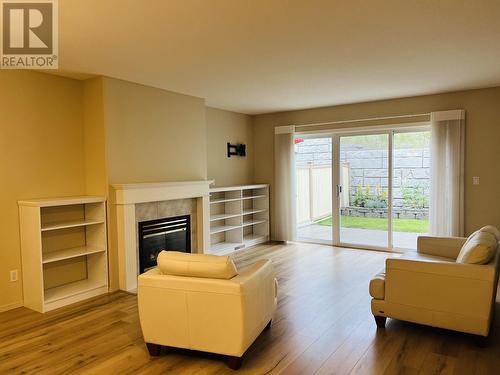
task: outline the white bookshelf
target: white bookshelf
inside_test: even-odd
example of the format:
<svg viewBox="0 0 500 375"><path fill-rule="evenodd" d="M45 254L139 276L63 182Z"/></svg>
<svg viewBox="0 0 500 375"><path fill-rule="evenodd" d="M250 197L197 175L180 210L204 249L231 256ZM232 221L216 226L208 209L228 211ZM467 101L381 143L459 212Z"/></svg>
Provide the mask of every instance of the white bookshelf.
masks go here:
<svg viewBox="0 0 500 375"><path fill-rule="evenodd" d="M21 240L24 305L36 311L45 312L107 292L108 284L106 222L106 202L104 197L83 197L24 200L19 202Z"/></svg>
<svg viewBox="0 0 500 375"><path fill-rule="evenodd" d="M258 184L256 185L248 185L214 188L210 189L210 253L215 254L227 254L237 250L269 241L269 185L265 184Z"/></svg>

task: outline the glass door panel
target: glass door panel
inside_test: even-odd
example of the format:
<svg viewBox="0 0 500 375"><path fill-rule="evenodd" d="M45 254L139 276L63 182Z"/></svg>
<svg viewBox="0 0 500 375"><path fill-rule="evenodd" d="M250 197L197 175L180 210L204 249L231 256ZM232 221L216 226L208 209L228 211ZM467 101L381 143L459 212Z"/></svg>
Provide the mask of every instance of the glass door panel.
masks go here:
<svg viewBox="0 0 500 375"><path fill-rule="evenodd" d="M297 240L333 244L332 218L332 137L318 137L314 138L295 138L295 151L297 199Z"/></svg>
<svg viewBox="0 0 500 375"><path fill-rule="evenodd" d="M356 245L374 248L389 248L389 226L388 213L389 191L389 133L376 134L345 136L339 136L339 185L337 189L339 203L340 225L339 242L343 245Z"/></svg>
<svg viewBox="0 0 500 375"><path fill-rule="evenodd" d="M416 250L418 236L427 234L429 226L430 156L430 131L410 132L394 133L393 144L393 238L393 248Z"/></svg>

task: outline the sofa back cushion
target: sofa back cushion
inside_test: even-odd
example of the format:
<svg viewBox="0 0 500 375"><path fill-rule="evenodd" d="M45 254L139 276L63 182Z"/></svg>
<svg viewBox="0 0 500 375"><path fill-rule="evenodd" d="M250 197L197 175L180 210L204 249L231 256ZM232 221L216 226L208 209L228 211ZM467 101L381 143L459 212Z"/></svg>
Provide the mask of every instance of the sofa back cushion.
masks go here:
<svg viewBox="0 0 500 375"><path fill-rule="evenodd" d="M229 256L223 256L200 254L194 254L172 251L161 251L157 258L158 267L161 273L167 275L195 277L222 279L230 279L237 275L237 271L233 261Z"/></svg>
<svg viewBox="0 0 500 375"><path fill-rule="evenodd" d="M487 264L494 256L498 246L497 237L488 230L482 230L483 228L468 236L469 237L461 249L456 261L459 263L474 264Z"/></svg>
<svg viewBox="0 0 500 375"><path fill-rule="evenodd" d="M491 225L487 225L478 230L482 232L486 232L490 233L496 237L497 241L500 241L500 231L496 227Z"/></svg>

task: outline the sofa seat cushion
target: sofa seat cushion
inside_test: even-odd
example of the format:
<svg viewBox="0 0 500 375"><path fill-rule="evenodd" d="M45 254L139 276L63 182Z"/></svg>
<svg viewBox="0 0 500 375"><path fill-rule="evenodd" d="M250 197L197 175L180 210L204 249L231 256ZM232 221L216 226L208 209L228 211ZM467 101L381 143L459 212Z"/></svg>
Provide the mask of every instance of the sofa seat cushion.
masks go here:
<svg viewBox="0 0 500 375"><path fill-rule="evenodd" d="M237 275L237 271L233 261L229 256L222 256L202 254L194 254L172 251L162 251L158 256L157 261L158 267L161 273L165 275L195 277L221 279L230 279Z"/></svg>
<svg viewBox="0 0 500 375"><path fill-rule="evenodd" d="M385 297L385 272L379 272L370 282L369 289L370 295L374 298L379 300L383 300Z"/></svg>
<svg viewBox="0 0 500 375"><path fill-rule="evenodd" d="M487 264L494 257L497 247L497 238L492 232L491 228L484 227L470 235L466 242L462 247L456 261L459 263L472 264Z"/></svg>

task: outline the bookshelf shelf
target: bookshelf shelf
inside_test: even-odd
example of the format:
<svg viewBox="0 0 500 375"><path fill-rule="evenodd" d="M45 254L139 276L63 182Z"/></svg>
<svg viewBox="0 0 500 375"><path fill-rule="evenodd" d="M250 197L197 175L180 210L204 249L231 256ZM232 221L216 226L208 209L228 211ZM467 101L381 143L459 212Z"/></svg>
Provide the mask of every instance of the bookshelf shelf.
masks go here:
<svg viewBox="0 0 500 375"><path fill-rule="evenodd" d="M62 222L46 224L41 227L41 231L46 231L63 229L84 226L90 225L101 224L105 222L102 220L88 220L82 219L84 220L77 220Z"/></svg>
<svg viewBox="0 0 500 375"><path fill-rule="evenodd" d="M44 264L73 258L103 252L107 251L105 249L91 246L81 246L77 247L49 252L42 255L42 263Z"/></svg>

